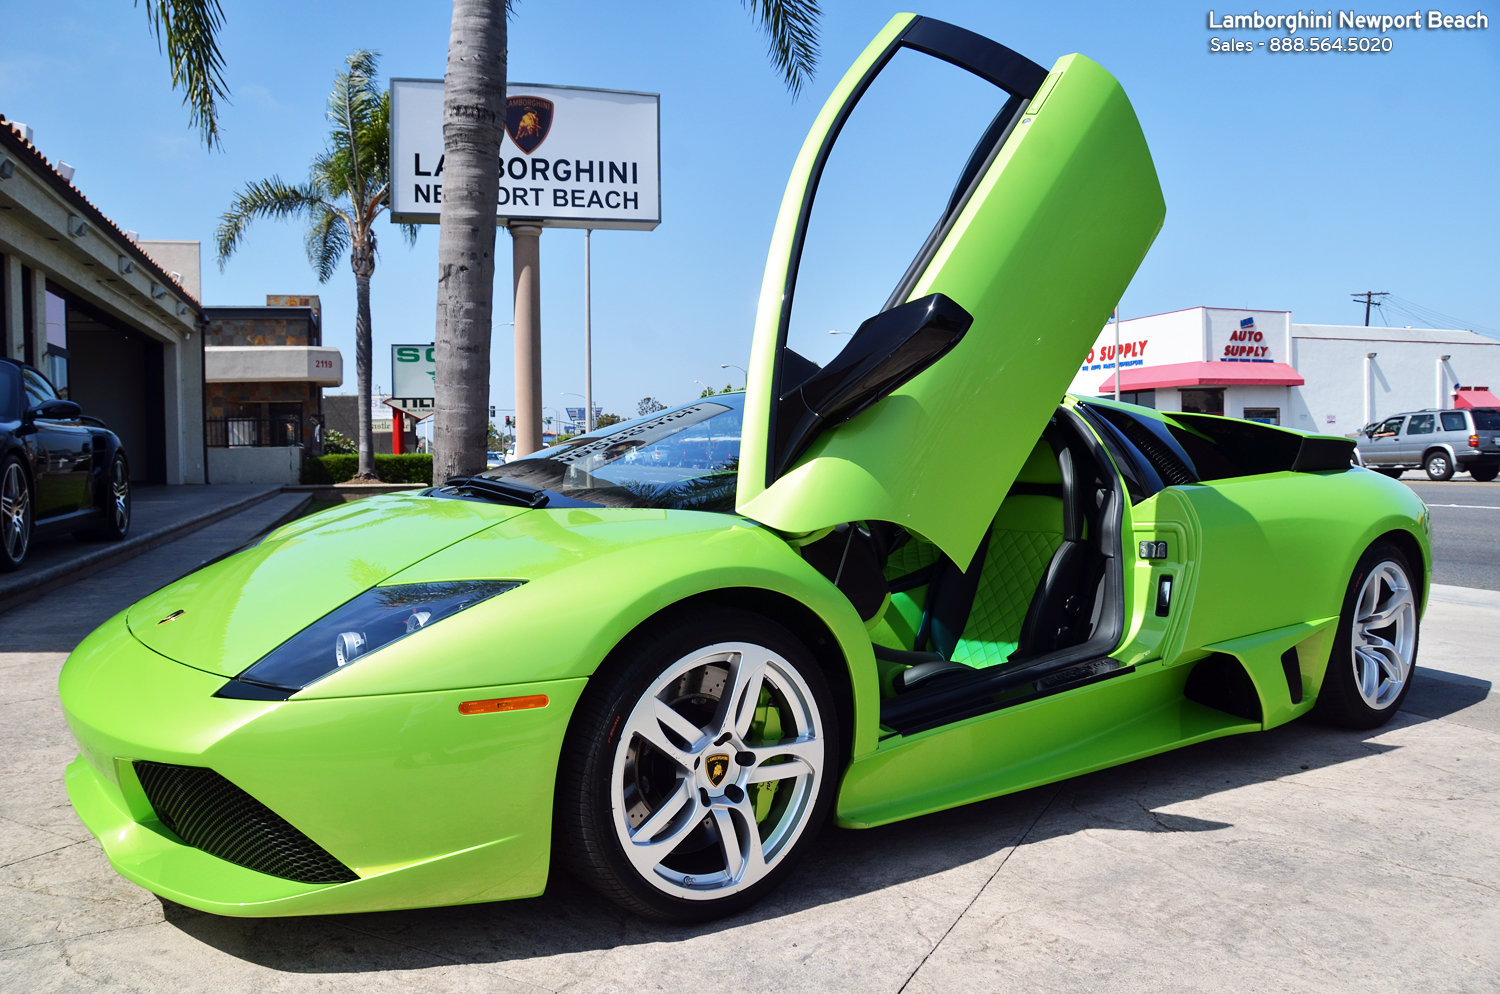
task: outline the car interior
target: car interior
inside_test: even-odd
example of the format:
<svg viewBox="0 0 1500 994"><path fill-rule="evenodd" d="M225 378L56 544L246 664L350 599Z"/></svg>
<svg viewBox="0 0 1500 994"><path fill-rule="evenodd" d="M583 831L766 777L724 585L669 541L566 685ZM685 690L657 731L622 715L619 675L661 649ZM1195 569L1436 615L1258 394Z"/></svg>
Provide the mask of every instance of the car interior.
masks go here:
<svg viewBox="0 0 1500 994"><path fill-rule="evenodd" d="M1123 621L1119 543L1122 497L1108 460L1078 414L1059 407L1002 502L971 563L964 570L924 538L883 521L846 525L803 549L804 556L837 584L869 623L883 693L882 723L895 731L910 732L1001 707L1095 679L1119 668L1108 658Z"/></svg>
<svg viewBox="0 0 1500 994"><path fill-rule="evenodd" d="M970 565L964 570L923 537L887 522L850 523L802 548L802 555L844 592L869 627L882 688L881 722L890 732L907 734L1012 705L1130 671L1111 657L1123 629L1123 556L1121 537L1124 502L1137 503L1167 487L1281 471L1311 472L1348 470L1354 443L1343 438L1307 437L1250 422L1193 414L1173 414L1171 422L1137 416L1120 407L1087 402L1057 408L1003 500Z"/></svg>

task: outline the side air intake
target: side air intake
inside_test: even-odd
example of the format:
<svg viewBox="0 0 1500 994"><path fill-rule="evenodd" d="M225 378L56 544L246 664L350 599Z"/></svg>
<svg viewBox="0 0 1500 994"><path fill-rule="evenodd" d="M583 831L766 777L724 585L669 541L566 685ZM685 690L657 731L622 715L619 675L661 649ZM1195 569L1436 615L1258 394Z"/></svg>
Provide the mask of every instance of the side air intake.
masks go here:
<svg viewBox="0 0 1500 994"><path fill-rule="evenodd" d="M281 817L212 769L139 761L133 765L146 795L161 822L191 846L232 863L273 876L304 883L329 884L356 881L359 876Z"/></svg>

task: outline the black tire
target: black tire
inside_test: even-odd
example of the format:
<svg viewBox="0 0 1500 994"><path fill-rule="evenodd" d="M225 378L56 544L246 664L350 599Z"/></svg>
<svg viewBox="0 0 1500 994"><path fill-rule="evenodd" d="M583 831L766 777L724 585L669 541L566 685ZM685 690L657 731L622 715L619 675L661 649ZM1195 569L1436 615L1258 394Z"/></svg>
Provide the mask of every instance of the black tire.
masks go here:
<svg viewBox="0 0 1500 994"><path fill-rule="evenodd" d="M23 566L28 550L34 524L34 502L29 477L23 462L17 455L9 455L0 461L0 572L11 572Z"/></svg>
<svg viewBox="0 0 1500 994"><path fill-rule="evenodd" d="M1315 707L1315 714L1330 723L1353 729L1366 730L1383 725L1401 708L1414 679L1419 638L1421 573L1415 571L1400 548L1388 540L1376 541L1361 557L1347 589L1328 664ZM1386 686L1383 669L1375 687L1377 701L1371 703L1368 686L1362 691L1360 678L1362 659L1356 652L1355 637L1356 615L1364 612L1360 602L1361 593L1371 576L1392 566L1403 574L1410 601L1409 633L1410 637L1409 656L1399 688ZM1393 639L1384 639L1397 647L1399 655L1403 655L1404 633ZM1383 579L1375 578L1374 582L1381 585L1377 591L1377 603L1388 587ZM1393 631L1394 621L1391 628L1368 629L1369 634Z"/></svg>
<svg viewBox="0 0 1500 994"><path fill-rule="evenodd" d="M1398 468L1382 467L1371 467L1375 472L1393 479L1399 479L1402 475L1404 470Z"/></svg>
<svg viewBox="0 0 1500 994"><path fill-rule="evenodd" d="M105 516L103 524L79 533L80 537L108 541L119 541L124 539L128 533L131 519L131 490L128 465L123 454L117 451L101 484L99 499Z"/></svg>
<svg viewBox="0 0 1500 994"><path fill-rule="evenodd" d="M575 710L560 758L553 833L559 864L624 908L650 918L699 923L738 912L777 887L810 845L834 806L845 751L832 694L815 658L789 631L757 614L730 608L712 607L681 612L626 641L591 680ZM722 698L748 694L740 680L755 667L740 669L758 646L770 661L743 734L737 734ZM650 733L671 741L682 764L632 730L648 728L643 715L660 714L652 696L702 736L689 743L686 734L666 735L663 725L650 718ZM761 715L775 714L777 723L793 719L819 734L790 739ZM809 774L755 783L767 769L788 761ZM665 818L641 848L631 848L642 868L625 851L655 817ZM771 751L794 741L807 750L807 761ZM729 661L702 663L716 646ZM736 657L721 648L736 642L747 650ZM736 871L726 839L734 842L740 869ZM815 738L822 742L815 756L811 747Z"/></svg>
<svg viewBox="0 0 1500 994"><path fill-rule="evenodd" d="M1439 450L1429 453L1424 459L1423 467L1429 479L1440 482L1450 480L1453 476L1455 471L1453 463L1446 451Z"/></svg>
<svg viewBox="0 0 1500 994"><path fill-rule="evenodd" d="M1497 475L1500 475L1500 466L1488 466L1484 467L1473 467L1468 471L1472 479L1479 482L1490 482L1496 479Z"/></svg>

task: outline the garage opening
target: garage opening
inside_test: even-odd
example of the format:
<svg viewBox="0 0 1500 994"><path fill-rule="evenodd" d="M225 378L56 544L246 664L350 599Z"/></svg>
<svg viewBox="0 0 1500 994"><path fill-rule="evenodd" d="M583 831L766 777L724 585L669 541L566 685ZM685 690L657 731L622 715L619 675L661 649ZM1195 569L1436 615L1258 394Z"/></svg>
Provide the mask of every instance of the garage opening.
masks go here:
<svg viewBox="0 0 1500 994"><path fill-rule="evenodd" d="M100 419L120 437L129 458L132 482L140 484L166 484L167 478L165 419L164 349L161 343L140 331L123 325L72 299L67 299L65 328L70 398L81 405L85 414Z"/></svg>

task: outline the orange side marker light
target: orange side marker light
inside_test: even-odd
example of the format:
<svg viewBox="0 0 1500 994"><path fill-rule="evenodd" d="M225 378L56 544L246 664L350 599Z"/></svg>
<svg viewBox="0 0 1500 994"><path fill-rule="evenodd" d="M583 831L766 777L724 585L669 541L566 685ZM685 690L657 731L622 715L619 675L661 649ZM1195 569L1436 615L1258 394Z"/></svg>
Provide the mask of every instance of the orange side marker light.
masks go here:
<svg viewBox="0 0 1500 994"><path fill-rule="evenodd" d="M458 709L461 714L469 715L543 708L549 704L547 695L530 695L507 698L470 701L460 703Z"/></svg>

